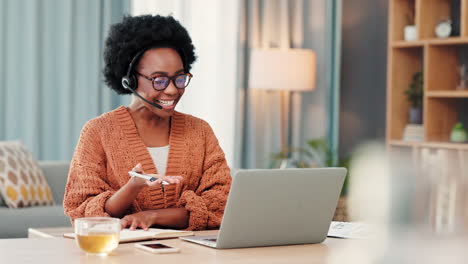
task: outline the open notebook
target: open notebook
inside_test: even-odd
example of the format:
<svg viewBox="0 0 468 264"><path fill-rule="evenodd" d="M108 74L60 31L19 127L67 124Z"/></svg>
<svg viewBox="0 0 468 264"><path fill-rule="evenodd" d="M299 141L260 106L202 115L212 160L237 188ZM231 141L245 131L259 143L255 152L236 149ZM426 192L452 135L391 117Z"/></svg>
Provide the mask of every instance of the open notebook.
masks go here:
<svg viewBox="0 0 468 264"><path fill-rule="evenodd" d="M178 231L180 230L163 229L151 228L147 231L141 229L133 230L125 229L121 230L120 235L120 243L133 242L147 240L156 239L160 239L175 238L185 236L192 236L195 234L191 231ZM75 238L75 233L66 233L62 235L67 238Z"/></svg>
<svg viewBox="0 0 468 264"><path fill-rule="evenodd" d="M366 239L374 236L376 234L372 230L370 226L364 223L358 222L338 222L332 221L328 233L327 237L343 238Z"/></svg>

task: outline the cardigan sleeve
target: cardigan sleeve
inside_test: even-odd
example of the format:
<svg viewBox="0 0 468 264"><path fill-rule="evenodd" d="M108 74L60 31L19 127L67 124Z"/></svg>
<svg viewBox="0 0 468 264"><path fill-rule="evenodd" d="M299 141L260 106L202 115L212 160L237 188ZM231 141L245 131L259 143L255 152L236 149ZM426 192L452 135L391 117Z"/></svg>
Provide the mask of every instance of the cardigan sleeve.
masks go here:
<svg viewBox="0 0 468 264"><path fill-rule="evenodd" d="M116 191L112 189L106 180L106 157L96 127L92 125L92 120L83 126L80 137L71 162L70 169L66 186L63 204L65 213L72 221L77 218L83 217L100 216L110 216L105 211L104 207L106 202Z"/></svg>
<svg viewBox="0 0 468 264"><path fill-rule="evenodd" d="M207 123L204 123L205 139L205 156L203 164L203 171L199 185L195 191L191 190L187 190L183 192L179 201L179 206L184 206L190 213L188 230L196 230L215 229L220 226L231 184L231 179L230 170L227 164L224 153L219 145L218 141L211 128Z"/></svg>

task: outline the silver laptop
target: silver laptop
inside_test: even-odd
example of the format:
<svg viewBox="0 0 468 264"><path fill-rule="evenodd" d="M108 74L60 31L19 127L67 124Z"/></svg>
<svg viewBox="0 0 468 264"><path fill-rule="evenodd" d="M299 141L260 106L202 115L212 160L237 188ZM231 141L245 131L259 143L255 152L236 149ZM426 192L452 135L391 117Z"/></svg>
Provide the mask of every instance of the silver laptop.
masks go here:
<svg viewBox="0 0 468 264"><path fill-rule="evenodd" d="M334 214L347 171L345 168L314 168L310 169L284 169L262 170L240 170L235 173L218 236L204 236L180 237L184 240L216 248L238 248L297 244L320 243L326 238L332 218Z"/></svg>

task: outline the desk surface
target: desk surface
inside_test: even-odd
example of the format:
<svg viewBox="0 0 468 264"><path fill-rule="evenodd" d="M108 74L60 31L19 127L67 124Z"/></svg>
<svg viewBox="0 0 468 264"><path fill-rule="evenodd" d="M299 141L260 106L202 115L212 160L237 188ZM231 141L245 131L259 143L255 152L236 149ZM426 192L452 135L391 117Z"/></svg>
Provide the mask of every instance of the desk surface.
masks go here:
<svg viewBox="0 0 468 264"><path fill-rule="evenodd" d="M47 231L49 235L59 235L71 228L53 229L33 229L28 239L0 239L0 256L2 263L33 263L37 264L44 263L50 264L59 263L123 263L142 264L149 263L154 264L156 260L159 263L276 263L327 263L329 255L333 252L339 251L341 247L353 242L353 240L327 238L325 242L320 244L315 244L237 249L227 249L219 250L175 239L160 240L165 244L180 248L182 252L175 254L154 254L134 248L134 243L120 244L118 248L107 257L88 256L78 248L73 239L57 237L42 238L38 235ZM199 231L196 235L203 235L216 234L217 231Z"/></svg>

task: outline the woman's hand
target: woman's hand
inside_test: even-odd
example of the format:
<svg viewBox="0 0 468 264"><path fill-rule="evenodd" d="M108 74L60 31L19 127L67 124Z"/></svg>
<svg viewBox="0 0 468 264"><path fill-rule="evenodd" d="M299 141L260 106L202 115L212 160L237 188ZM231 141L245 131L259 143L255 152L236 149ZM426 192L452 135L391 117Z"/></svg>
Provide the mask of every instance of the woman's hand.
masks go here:
<svg viewBox="0 0 468 264"><path fill-rule="evenodd" d="M163 182L164 181L170 184L177 184L181 182L183 178L180 176L164 176L157 174L146 174L143 170L140 162L131 170L141 174L145 174L151 177L153 177L157 179L156 181L151 181L147 180L137 177L133 177L132 176L128 183L135 187L140 188L147 186L154 186L162 184Z"/></svg>
<svg viewBox="0 0 468 264"><path fill-rule="evenodd" d="M183 229L188 226L189 216L189 212L185 208L181 207L179 208L168 208L151 210L143 211L126 216L121 219L121 227L124 228L130 226L130 229L133 230L139 227L146 230L153 225L171 228L176 229Z"/></svg>
<svg viewBox="0 0 468 264"><path fill-rule="evenodd" d="M147 174L152 177L158 178L158 180L152 182L138 177L131 177L125 185L121 188L106 201L105 206L105 211L110 215L114 217L122 217L127 209L128 209L135 200L140 191L144 188L148 186L154 186L162 184L162 181L165 181L171 184L176 184L181 182L182 178L181 176L161 176L157 174ZM132 170L136 172L144 174L141 164L137 164Z"/></svg>
<svg viewBox="0 0 468 264"><path fill-rule="evenodd" d="M156 212L151 210L149 211L143 211L129 215L127 215L121 219L121 227L122 229L127 227L130 226L130 230L134 230L139 227L145 230L148 230L155 222L156 216Z"/></svg>

